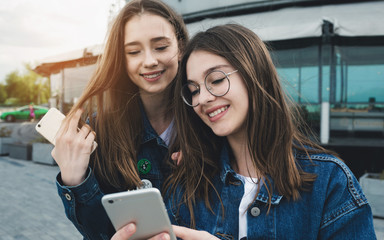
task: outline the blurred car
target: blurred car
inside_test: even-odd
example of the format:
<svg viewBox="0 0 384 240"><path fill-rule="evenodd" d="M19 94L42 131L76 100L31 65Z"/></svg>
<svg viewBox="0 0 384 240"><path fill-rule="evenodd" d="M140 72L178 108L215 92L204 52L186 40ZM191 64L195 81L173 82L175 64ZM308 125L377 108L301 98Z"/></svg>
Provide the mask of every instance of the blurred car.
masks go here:
<svg viewBox="0 0 384 240"><path fill-rule="evenodd" d="M17 120L29 120L30 118L30 114L29 105L27 105L17 109L16 111L4 112L5 113L1 114L0 119L4 120L7 122L13 122ZM40 119L42 116L46 114L49 109L45 107L39 106L33 106L36 120L37 119Z"/></svg>

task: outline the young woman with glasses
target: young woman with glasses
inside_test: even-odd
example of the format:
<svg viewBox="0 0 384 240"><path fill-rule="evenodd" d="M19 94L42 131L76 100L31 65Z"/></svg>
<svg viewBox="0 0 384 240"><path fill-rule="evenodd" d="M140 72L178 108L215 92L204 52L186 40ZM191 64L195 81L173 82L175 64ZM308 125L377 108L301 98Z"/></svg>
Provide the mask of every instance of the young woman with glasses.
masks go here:
<svg viewBox="0 0 384 240"><path fill-rule="evenodd" d="M299 115L285 94L269 53L263 42L250 30L238 25L229 24L215 27L197 34L188 45L181 62L180 78L176 81L175 102L175 123L178 135L175 147L183 152L183 159L175 168L167 183L168 191L166 204L172 223L179 226L174 227L175 234L183 239L375 239L371 210L358 182L346 165L331 152L314 143L299 131ZM116 235L114 239L122 239L124 228Z"/></svg>
<svg viewBox="0 0 384 240"><path fill-rule="evenodd" d="M186 28L181 17L163 2L155 0L131 0L120 12L115 19L109 33L102 56L95 72L83 94L70 112L56 139L56 148L51 152L61 171L57 177L58 192L64 204L66 215L86 239L109 239L115 231L101 204L103 194L134 189L142 185L142 179L146 179L155 187L160 189L164 180L169 174L170 168L168 164L168 146L171 141L173 126L173 113L171 107L172 98L170 84L176 76L180 59L188 38ZM90 121L77 130L80 118ZM99 145L91 156L91 149L94 139Z"/></svg>

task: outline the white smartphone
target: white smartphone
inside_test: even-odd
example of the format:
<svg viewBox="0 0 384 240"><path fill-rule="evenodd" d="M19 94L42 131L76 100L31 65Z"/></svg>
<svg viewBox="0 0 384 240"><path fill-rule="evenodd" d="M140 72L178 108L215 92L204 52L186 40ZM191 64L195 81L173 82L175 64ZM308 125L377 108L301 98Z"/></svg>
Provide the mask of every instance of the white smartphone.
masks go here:
<svg viewBox="0 0 384 240"><path fill-rule="evenodd" d="M102 197L102 203L115 229L118 230L132 221L136 224L136 231L129 240L147 239L163 232L167 232L170 234L171 240L176 240L164 203L159 190L155 188L148 188L144 189L141 189L118 193L108 194Z"/></svg>
<svg viewBox="0 0 384 240"><path fill-rule="evenodd" d="M36 125L35 130L39 133L44 137L51 143L55 146L56 141L56 137L57 133L60 128L62 122L65 118L65 115L55 108L50 108L46 114L43 117ZM92 153L96 148L98 143L94 142L92 146Z"/></svg>

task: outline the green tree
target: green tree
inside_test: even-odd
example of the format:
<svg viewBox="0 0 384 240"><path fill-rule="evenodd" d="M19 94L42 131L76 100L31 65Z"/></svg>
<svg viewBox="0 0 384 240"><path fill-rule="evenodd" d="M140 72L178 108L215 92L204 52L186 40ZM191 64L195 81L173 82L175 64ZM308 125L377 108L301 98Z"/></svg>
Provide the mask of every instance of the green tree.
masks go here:
<svg viewBox="0 0 384 240"><path fill-rule="evenodd" d="M42 77L33 71L29 64L25 64L25 70L23 74L21 74L17 71L12 72L6 76L6 83L5 87L7 94L8 100L12 99L11 103L28 104L32 102L36 104L47 103L50 96L50 88L48 79Z"/></svg>
<svg viewBox="0 0 384 240"><path fill-rule="evenodd" d="M6 87L5 85L0 83L0 103L4 103L5 102L7 98L7 94Z"/></svg>

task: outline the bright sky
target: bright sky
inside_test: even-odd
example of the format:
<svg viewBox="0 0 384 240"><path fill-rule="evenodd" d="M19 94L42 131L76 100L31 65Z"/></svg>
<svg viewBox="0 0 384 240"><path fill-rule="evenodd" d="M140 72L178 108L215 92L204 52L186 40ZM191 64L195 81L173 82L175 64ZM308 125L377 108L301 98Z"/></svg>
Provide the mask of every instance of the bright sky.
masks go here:
<svg viewBox="0 0 384 240"><path fill-rule="evenodd" d="M110 11L114 12L124 5L124 1L108 0L0 0L0 82L4 83L6 75L15 70L24 71L24 63L29 63L33 64L45 58L80 49L97 44L103 44L106 35L108 20L110 16Z"/></svg>

